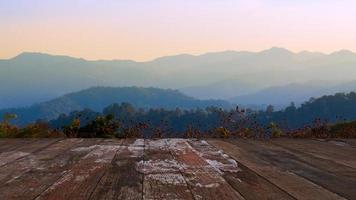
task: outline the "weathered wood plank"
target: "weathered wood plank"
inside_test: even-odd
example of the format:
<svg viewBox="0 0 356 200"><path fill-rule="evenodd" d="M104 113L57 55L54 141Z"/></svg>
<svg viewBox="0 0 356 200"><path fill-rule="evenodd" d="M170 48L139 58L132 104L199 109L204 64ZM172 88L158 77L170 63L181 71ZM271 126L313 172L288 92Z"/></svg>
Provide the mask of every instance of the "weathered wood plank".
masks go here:
<svg viewBox="0 0 356 200"><path fill-rule="evenodd" d="M180 166L170 153L169 148L168 150L166 139L161 139L159 140L145 140L145 160L139 163L138 168L145 174L144 179L144 185L143 190L144 194L143 199L188 199L186 200L193 199L192 194L188 187L186 182L180 171Z"/></svg>
<svg viewBox="0 0 356 200"><path fill-rule="evenodd" d="M33 199L39 195L56 181L72 166L83 156L89 152L79 151L72 151L73 148L86 147L95 144L96 140L70 139L66 139L58 142L41 151L38 152L5 166L0 173L3 181L0 187L0 196L4 197L4 199Z"/></svg>
<svg viewBox="0 0 356 200"><path fill-rule="evenodd" d="M32 153L28 153L28 155L20 158L16 160L1 167L0 176L0 185L9 181L15 178L18 178L23 174L36 168L40 165L40 161L42 161L44 157L46 158L54 153L57 155L56 151L52 149L52 147L56 148L57 146L61 146L66 145L72 143L65 140L63 140L53 144L48 147L36 152Z"/></svg>
<svg viewBox="0 0 356 200"><path fill-rule="evenodd" d="M177 139L146 140L88 139L69 139L57 141L49 139L21 140L0 140L0 144L8 145L4 152L25 152L29 154L18 156L13 156L9 153L0 158L4 164L0 169L0 199L151 199L289 199L293 197L297 199L343 199L342 195L350 199L355 199L356 183L356 171L354 167L354 153L355 149L349 141L330 141L279 139L267 142L248 140L212 140L204 141Z"/></svg>
<svg viewBox="0 0 356 200"><path fill-rule="evenodd" d="M15 148L14 150L3 152L0 155L0 169L4 166L8 164L24 157L28 156L37 151L40 151L57 142L63 139L36 139L35 141L28 143L24 145L20 145L20 146Z"/></svg>
<svg viewBox="0 0 356 200"><path fill-rule="evenodd" d="M168 142L169 148L171 152L182 167L181 169L184 177L195 199L244 199L241 195L230 186L221 176L219 168L215 164L212 160L210 162L203 158L199 152L193 148L188 144L187 140L179 139L169 139ZM238 170L237 166L229 166L230 170Z"/></svg>
<svg viewBox="0 0 356 200"><path fill-rule="evenodd" d="M284 191L275 185L270 183L265 179L260 176L237 161L232 159L229 155L225 154L223 150L217 148L209 144L205 141L190 141L191 146L199 152L202 157L212 163L217 169L223 178L237 191L246 199L254 200L281 199L295 199Z"/></svg>
<svg viewBox="0 0 356 200"><path fill-rule="evenodd" d="M258 146L266 150L265 152L261 154L263 158L274 164L301 176L327 189L347 198L352 199L356 198L356 169L338 163L334 161L316 157L302 151L298 151L291 148L287 147L276 146L270 143L258 142Z"/></svg>
<svg viewBox="0 0 356 200"><path fill-rule="evenodd" d="M339 139L341 140L352 146L354 148L356 148L356 139Z"/></svg>
<svg viewBox="0 0 356 200"><path fill-rule="evenodd" d="M125 139L121 145L122 147L116 154L110 166L105 174L97 186L90 199L122 199L135 200L142 199L142 191L143 173L139 172L136 167L138 162L142 161L144 153L144 144L143 139Z"/></svg>
<svg viewBox="0 0 356 200"><path fill-rule="evenodd" d="M257 144L249 143L244 140L230 140L226 141L218 140L209 140L209 142L218 147L222 149L228 154L250 169L254 171L258 174L285 191L297 199L314 200L341 199L345 199L340 196L292 172L282 167L278 163L274 163L265 159L260 155L269 150L262 148L260 148ZM272 158L276 158L280 155L273 155ZM297 170L302 170L302 169L297 167ZM283 161L287 164L288 164L288 161Z"/></svg>
<svg viewBox="0 0 356 200"><path fill-rule="evenodd" d="M15 149L23 146L30 143L38 140L39 139L25 138L27 139L19 138L4 138L0 139L0 153L5 152L11 151L15 150Z"/></svg>
<svg viewBox="0 0 356 200"><path fill-rule="evenodd" d="M339 157L336 158L332 155L325 154L325 152L320 152L323 156L319 156L318 152L315 152L315 149L310 150L311 147L306 146L301 148L300 144L292 144L289 142L285 144L281 144L280 142L276 143L273 142L270 146L276 145L279 150L283 150L291 154L295 155L299 159L309 164L310 165L325 171L330 172L334 174L339 177L342 177L356 181L356 167L350 165L344 162L339 160ZM318 149L323 150L318 147L315 148ZM345 155L346 158L350 155ZM352 158L355 159L356 161L356 158Z"/></svg>
<svg viewBox="0 0 356 200"><path fill-rule="evenodd" d="M121 140L109 140L90 146L73 149L73 151L83 151L88 152L88 150L92 150L79 160L78 163L64 173L62 177L58 180L39 196L38 195L37 199L88 199L105 173L117 152L121 147Z"/></svg>
<svg viewBox="0 0 356 200"><path fill-rule="evenodd" d="M288 139L284 139L280 139L272 140L271 143L277 145L281 146L290 150L311 155L315 158L319 158L329 160L356 169L356 161L355 157L356 153L356 148L351 147L347 142L337 141L308 140L294 139L295 140Z"/></svg>

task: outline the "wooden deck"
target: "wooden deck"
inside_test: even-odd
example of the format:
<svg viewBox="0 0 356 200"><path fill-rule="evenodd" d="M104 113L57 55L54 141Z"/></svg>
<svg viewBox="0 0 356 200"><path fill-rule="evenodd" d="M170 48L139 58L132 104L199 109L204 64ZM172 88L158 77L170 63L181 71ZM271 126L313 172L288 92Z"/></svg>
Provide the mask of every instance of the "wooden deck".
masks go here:
<svg viewBox="0 0 356 200"><path fill-rule="evenodd" d="M122 140L106 139L0 139L0 199L129 199L253 199L309 199L313 200L342 199L356 199L356 140L335 141L278 139L267 142L248 140L207 140L163 139L158 140L138 139L128 139Z"/></svg>

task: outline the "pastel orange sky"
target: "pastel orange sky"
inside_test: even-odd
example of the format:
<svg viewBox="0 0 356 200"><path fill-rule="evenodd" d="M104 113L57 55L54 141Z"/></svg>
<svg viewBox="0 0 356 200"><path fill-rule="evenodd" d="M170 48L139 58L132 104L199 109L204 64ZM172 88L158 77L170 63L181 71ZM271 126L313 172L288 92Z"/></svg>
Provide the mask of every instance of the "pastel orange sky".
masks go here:
<svg viewBox="0 0 356 200"><path fill-rule="evenodd" d="M8 58L13 57L22 52L40 52L54 54L67 55L89 59L130 59L141 61L153 59L157 57L184 53L197 54L214 51L235 50L243 50L258 51L276 46L288 48L293 51L309 50L314 51L329 52L345 49L356 51L356 1L351 0L240 0L93 0L13 0L9 1L0 1L0 58Z"/></svg>

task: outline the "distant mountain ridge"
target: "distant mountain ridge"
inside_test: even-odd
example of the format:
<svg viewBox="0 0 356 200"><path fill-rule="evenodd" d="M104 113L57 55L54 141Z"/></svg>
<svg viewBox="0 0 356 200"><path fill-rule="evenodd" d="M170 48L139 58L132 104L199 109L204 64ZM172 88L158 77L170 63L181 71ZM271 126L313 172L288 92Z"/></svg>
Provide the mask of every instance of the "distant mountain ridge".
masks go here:
<svg viewBox="0 0 356 200"><path fill-rule="evenodd" d="M238 96L251 94L267 88L286 85L294 83L302 83L314 80L337 81L339 83L356 80L356 53L344 50L329 54L310 52L305 51L297 53L281 48L273 48L259 52L232 51L209 53L196 56L186 54L159 58L148 62L138 62L127 60L112 60L108 61L102 60L93 61L65 56L55 56L38 53L24 53L9 60L0 60L0 108L28 106L34 103L46 101L68 93L96 86L109 86L116 87L133 86L167 88L179 89L186 94L196 98L211 99L228 99Z"/></svg>
<svg viewBox="0 0 356 200"><path fill-rule="evenodd" d="M88 108L94 111L101 112L103 108L114 103L120 103L127 102L138 108L159 108L172 109L179 108L183 109L204 108L210 106L215 106L227 108L232 107L228 102L220 100L198 100L183 94L176 90L152 88L132 87L94 87L65 95L47 102L39 103L26 108L13 108L0 110L1 117L5 113L10 113L17 114L18 118L15 122L21 125L33 122L40 119L47 120L55 119L61 114L67 114L73 111L79 111Z"/></svg>
<svg viewBox="0 0 356 200"><path fill-rule="evenodd" d="M256 92L251 94L244 95L231 98L229 101L233 103L247 105L273 105L279 109L288 106L291 101L299 105L304 102L309 100L311 98L316 98L337 93L347 93L351 92L356 91L356 81L347 82L342 84L328 81L312 81L314 82L300 83L294 83L281 86L270 87Z"/></svg>

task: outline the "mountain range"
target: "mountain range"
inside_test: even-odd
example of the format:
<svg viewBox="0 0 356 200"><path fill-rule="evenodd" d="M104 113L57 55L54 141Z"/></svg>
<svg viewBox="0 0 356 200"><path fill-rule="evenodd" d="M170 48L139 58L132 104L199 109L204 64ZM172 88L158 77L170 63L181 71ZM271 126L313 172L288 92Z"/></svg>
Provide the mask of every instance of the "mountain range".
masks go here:
<svg viewBox="0 0 356 200"><path fill-rule="evenodd" d="M265 107L268 105L273 105L277 109L282 109L286 107L290 102L294 102L298 106L311 98L316 98L337 93L348 93L356 90L356 81L352 81L343 83L339 83L334 81L310 81L303 83L293 83L281 86L275 86L266 88L251 94L243 95L235 97L228 100L231 102L237 102L248 107L258 106L261 107Z"/></svg>
<svg viewBox="0 0 356 200"><path fill-rule="evenodd" d="M127 60L101 60L93 61L65 56L56 56L39 53L23 53L11 59L0 60L0 108L6 108L30 106L35 103L47 101L69 93L97 86L124 87L130 86L147 87L154 87L166 89L170 88L177 89L189 96L200 99L225 99L238 104L253 104L258 103L287 105L291 100L296 101L306 100L311 97L321 95L323 91L333 88L343 91L354 90L352 83L356 78L356 54L350 51L344 50L328 54L307 51L295 53L283 48L272 48L261 52L231 51L209 53L197 56L184 54L182 55L162 57L148 62L138 62Z"/></svg>

